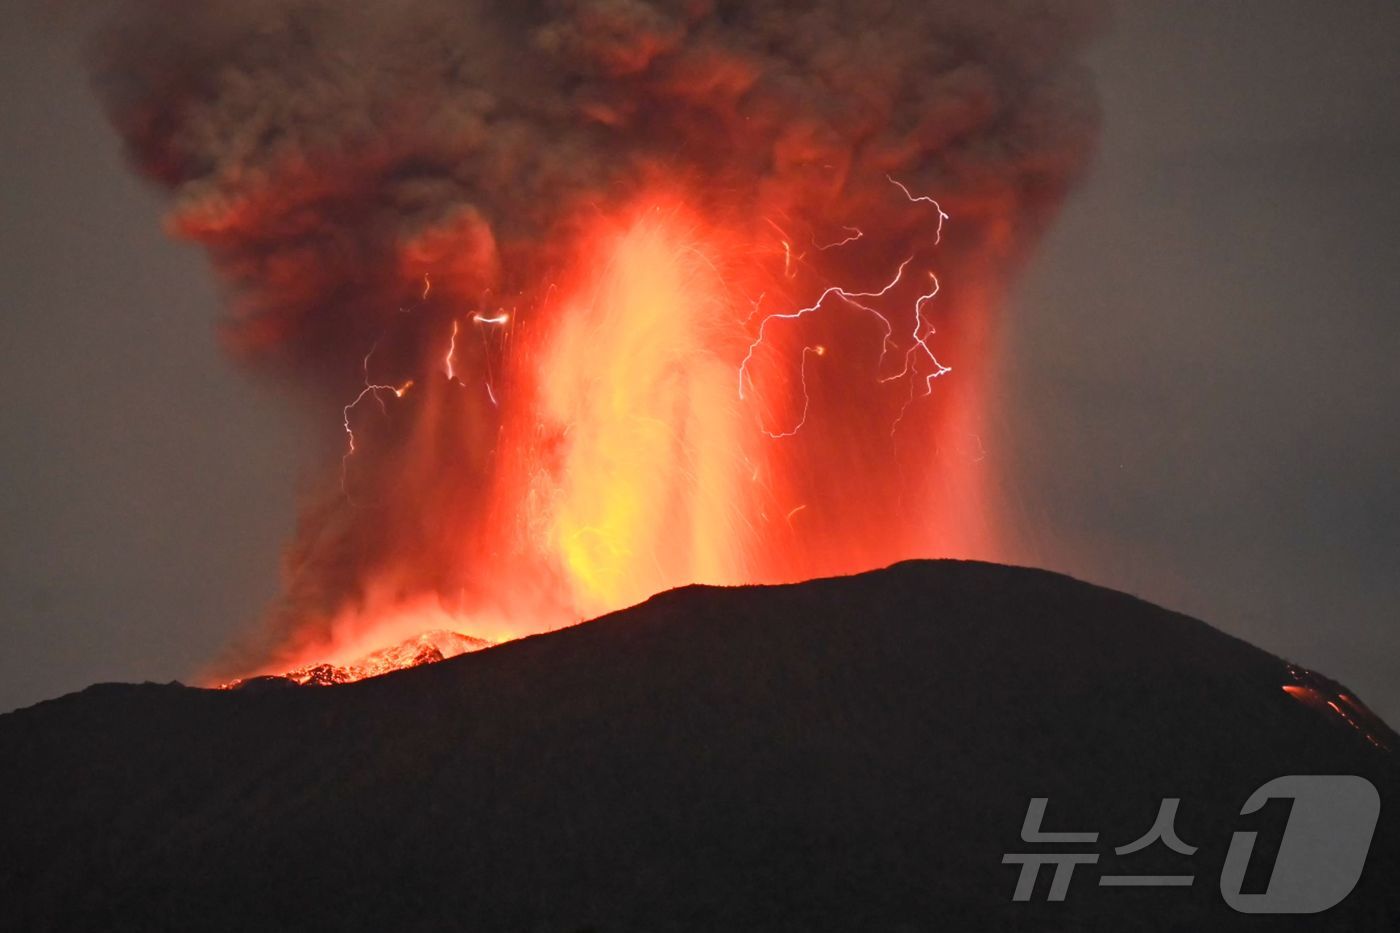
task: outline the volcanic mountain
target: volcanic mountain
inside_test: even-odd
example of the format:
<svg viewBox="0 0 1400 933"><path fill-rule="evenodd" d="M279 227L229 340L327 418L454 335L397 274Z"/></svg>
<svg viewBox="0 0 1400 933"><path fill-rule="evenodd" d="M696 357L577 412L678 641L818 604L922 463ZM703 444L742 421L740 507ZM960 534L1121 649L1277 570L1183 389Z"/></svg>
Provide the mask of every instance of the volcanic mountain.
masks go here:
<svg viewBox="0 0 1400 933"><path fill-rule="evenodd" d="M173 685L104 685L0 717L0 923L5 929L620 931L1216 930L1259 926L1224 902L1218 884L1234 831L1259 833L1244 888L1264 889L1289 815L1272 807L1241 817L1242 804L1264 783L1288 774L1360 774L1377 787L1383 805L1364 873L1348 898L1319 916L1267 919L1272 929L1395 930L1400 914L1400 772L1392 733L1343 687L1181 615L1056 574L977 563L913 562L866 574L778 587L682 588L592 622L368 680L320 689L206 691ZM1019 869L1005 854L1091 849L1099 863L1077 867L1064 901L1047 902L1048 868L1029 903L1012 902ZM1196 852L1184 856L1159 844L1122 856L1113 851L1148 834L1164 798L1180 798L1174 833ZM1044 832L1099 832L1095 845L1031 845L1020 838L1032 798L1047 798ZM1191 886L1144 888L1100 886L1101 875L1193 875Z"/></svg>

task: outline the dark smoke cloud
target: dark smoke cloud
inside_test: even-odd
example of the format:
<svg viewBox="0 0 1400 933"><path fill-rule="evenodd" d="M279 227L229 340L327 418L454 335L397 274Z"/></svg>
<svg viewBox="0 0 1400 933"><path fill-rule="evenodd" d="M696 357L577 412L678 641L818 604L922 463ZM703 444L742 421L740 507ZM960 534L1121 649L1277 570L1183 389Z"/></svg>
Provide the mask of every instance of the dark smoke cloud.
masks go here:
<svg viewBox="0 0 1400 933"><path fill-rule="evenodd" d="M1105 20L1098 0L651 0L492 2L485 0L128 0L116 4L91 45L93 79L138 168L172 192L171 231L205 245L232 298L228 341L244 360L298 379L338 428L339 408L361 383L364 355L373 347L376 379L408 379L441 341L448 314L509 302L539 286L572 219L600 204L617 203L655 178L682 179L713 211L735 219L780 216L813 231L829 231L891 203L887 173L939 197L959 223L951 249L993 272L1025 250L1091 154L1096 127L1095 95L1077 54ZM357 509L334 490L307 509L290 560L289 615L323 615L350 599L367 569L386 559L376 540L415 540L429 559L446 531L426 515ZM462 462L483 474L496 415L480 406L460 415L473 429L441 443L415 480L450 500L463 498ZM407 469L393 451L416 433L412 423L381 439L382 461L364 473ZM926 229L904 214L881 229L892 252ZM361 476L370 504L393 500L388 484ZM478 349L462 365L485 366Z"/></svg>
<svg viewBox="0 0 1400 933"><path fill-rule="evenodd" d="M448 266L467 292L501 285L503 244L537 243L565 203L634 186L646 166L660 163L728 181L749 197L767 184L814 194L820 206L892 171L949 198L1034 199L1058 194L1083 163L1094 120L1093 97L1074 55L1102 18L1101 4L1090 0L969 2L598 2L510 3L428 0L345 3L310 0L151 0L125 4L94 46L95 80L137 164L176 195L170 224L176 233L205 243L240 295L240 332L258 348L289 341L299 352L324 353L326 322L347 323L339 302L381 298L385 280L417 279L420 267Z"/></svg>

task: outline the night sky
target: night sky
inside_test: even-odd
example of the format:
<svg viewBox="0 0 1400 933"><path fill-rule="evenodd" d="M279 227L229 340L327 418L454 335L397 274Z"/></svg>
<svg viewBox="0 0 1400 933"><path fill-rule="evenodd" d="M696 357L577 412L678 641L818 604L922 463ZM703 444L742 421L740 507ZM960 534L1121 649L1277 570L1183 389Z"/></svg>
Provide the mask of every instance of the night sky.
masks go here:
<svg viewBox="0 0 1400 933"><path fill-rule="evenodd" d="M1005 318L999 404L982 442L1007 478L1002 498L1014 536L1006 559L1062 571L1161 603L1346 682L1393 724L1400 719L1400 426L1394 409L1400 394L1400 7L1392 2L1133 2L1092 57L1106 109L1101 157L1028 269ZM162 198L131 176L85 78L72 30L36 24L12 4L3 13L0 261L3 511L0 564L0 711L103 681L188 678L266 607L278 589L278 551L290 532L303 447L295 412L225 360L215 335L220 299L201 252L161 233Z"/></svg>

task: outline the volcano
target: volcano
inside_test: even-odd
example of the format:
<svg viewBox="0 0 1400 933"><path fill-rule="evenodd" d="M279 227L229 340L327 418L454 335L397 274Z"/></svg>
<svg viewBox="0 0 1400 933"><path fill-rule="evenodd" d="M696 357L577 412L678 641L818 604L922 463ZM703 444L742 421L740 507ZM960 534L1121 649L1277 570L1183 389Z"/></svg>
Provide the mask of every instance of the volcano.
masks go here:
<svg viewBox="0 0 1400 933"><path fill-rule="evenodd" d="M1085 52L1110 21L1106 3L996 0L765 3L624 0L533 3L370 0L348 5L312 0L207 0L172 17L169 0L111 0L94 20L87 56L93 86L134 170L169 196L166 231L204 249L227 302L219 337L233 359L291 405L308 445L280 594L217 663L220 680L290 672L294 681L354 679L321 665L323 645L355 653L470 618L468 633L501 641L597 617L683 584L779 584L864 570L914 556L988 557L1004 553L999 466L982 445L998 398L999 336L1007 294L1097 150L1099 106Z"/></svg>
<svg viewBox="0 0 1400 933"><path fill-rule="evenodd" d="M774 587L685 587L586 624L327 689L204 690L175 685L103 685L0 717L0 907L5 929L361 929L501 931L1227 929L1258 925L1223 902L1218 881L1234 830L1259 832L1247 886L1265 886L1285 814L1239 815L1254 789L1285 774L1360 774L1378 788L1383 806L1365 870L1351 895L1327 912L1292 920L1305 929L1394 929L1400 918L1400 775L1393 734L1346 688L1195 621L1133 598L1049 573L973 562L910 562L866 574ZM1063 902L1013 902L1018 873L1002 856L1028 849L1020 834L1031 798L1048 798L1047 831L1102 833L1101 863L1079 867ZM1121 857L1112 850L1147 833L1163 798L1180 798L1174 831L1197 851L1188 858L1160 847ZM1190 887L1102 888L1094 874L1181 874L1194 873Z"/></svg>

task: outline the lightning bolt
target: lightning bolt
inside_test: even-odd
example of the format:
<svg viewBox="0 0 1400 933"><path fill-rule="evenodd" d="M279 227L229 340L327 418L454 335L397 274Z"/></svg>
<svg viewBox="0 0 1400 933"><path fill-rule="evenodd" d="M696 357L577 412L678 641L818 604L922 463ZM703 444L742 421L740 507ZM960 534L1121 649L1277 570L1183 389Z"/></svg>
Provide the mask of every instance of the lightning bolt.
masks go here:
<svg viewBox="0 0 1400 933"><path fill-rule="evenodd" d="M942 208L938 201L928 196L916 196L904 184L887 174L886 178L901 191L910 202L916 204L928 204L933 206L937 212L939 217L934 244L940 244L944 223L951 218Z"/></svg>
<svg viewBox="0 0 1400 933"><path fill-rule="evenodd" d="M814 238L812 241L813 245L820 251L825 251L847 245L857 241L864 237L864 233L861 229L851 226L843 226L842 230L846 231L848 234L845 238L823 245L818 244Z"/></svg>
<svg viewBox="0 0 1400 933"><path fill-rule="evenodd" d="M790 430L783 432L774 432L763 429L766 435L775 440L793 436L805 425L810 407L810 396L807 383L807 366L809 355L824 356L827 352L825 347L821 345L812 345L803 348L799 372L803 398L803 409L799 420Z"/></svg>
<svg viewBox="0 0 1400 933"><path fill-rule="evenodd" d="M349 498L347 483L348 460L357 452L355 435L351 420L351 413L367 398L372 398L379 404L381 411L387 414L387 409L380 393L385 392L392 394L396 398L402 398L415 384L411 379L398 386L372 383L369 376L369 361L378 346L377 342L362 359L363 387L357 397L342 408L342 422L347 440L346 450L342 458L341 482L342 492Z"/></svg>
<svg viewBox="0 0 1400 933"><path fill-rule="evenodd" d="M747 400L746 389L752 386L750 367L757 349L766 339L769 325L774 321L794 321L821 310L830 300L839 300L876 318L884 329L881 352L876 368L878 374L890 349L894 346L894 328L889 318L868 303L884 297L900 285L914 257L910 256L901 263L894 276L884 287L874 291L856 292L837 286L828 287L812 304L794 311L770 314L761 319L756 335L739 366L738 391L740 400ZM910 379L909 396L891 428L893 434L916 398L932 395L934 380L953 370L939 360L928 341L937 331L924 315L925 307L938 296L942 285L934 272L927 272L932 288L914 301L910 344L904 354L904 365L899 373L876 378L881 385L901 379ZM809 354L824 355L825 347L804 347L798 372L803 392L803 409L797 424L789 431L775 432L762 428L765 434L775 439L788 437L798 432L806 423L810 405L806 375ZM906 185L887 174L886 179L898 189L911 204L932 206L938 217L934 243L940 245L944 226L950 216L932 196L914 194ZM812 243L820 251L837 248L864 238L864 231L854 226L842 226L848 236L824 245ZM770 219L764 218L781 236L784 253L784 276L794 277L792 252L784 231ZM917 391L915 376L922 377L924 389L921 394ZM758 314L761 295L750 318Z"/></svg>
<svg viewBox="0 0 1400 933"><path fill-rule="evenodd" d="M875 317L882 325L884 332L882 343L881 362L892 344L893 326L888 318L859 299L871 299L883 297L900 284L906 269L913 260L911 256L899 266L894 278L878 290L866 292L852 292L837 286L828 287L812 305L790 312L770 314L761 320L757 334L740 366L738 386L740 400L746 399L745 384L751 383L748 370L755 353L766 337L768 327L774 320L793 321L821 310L828 300L836 298Z"/></svg>
<svg viewBox="0 0 1400 933"><path fill-rule="evenodd" d="M905 364L901 372L881 379L880 383L887 383L908 376L920 374L918 368L919 357L923 355L932 365L932 370L924 374L925 389L921 397L929 397L932 393L934 380L951 372L952 368L940 362L926 341L937 332L931 323L926 325L923 315L923 306L937 298L942 285L935 274L930 272L931 290L917 299L914 306L914 326L912 334L912 344L905 353ZM891 428L892 436L915 399L915 383L910 381L910 394Z"/></svg>
<svg viewBox="0 0 1400 933"><path fill-rule="evenodd" d="M446 375L449 381L457 381L454 364L457 337L459 332L459 326L458 321L454 319L452 322L452 327L448 350L444 359L444 366Z"/></svg>

